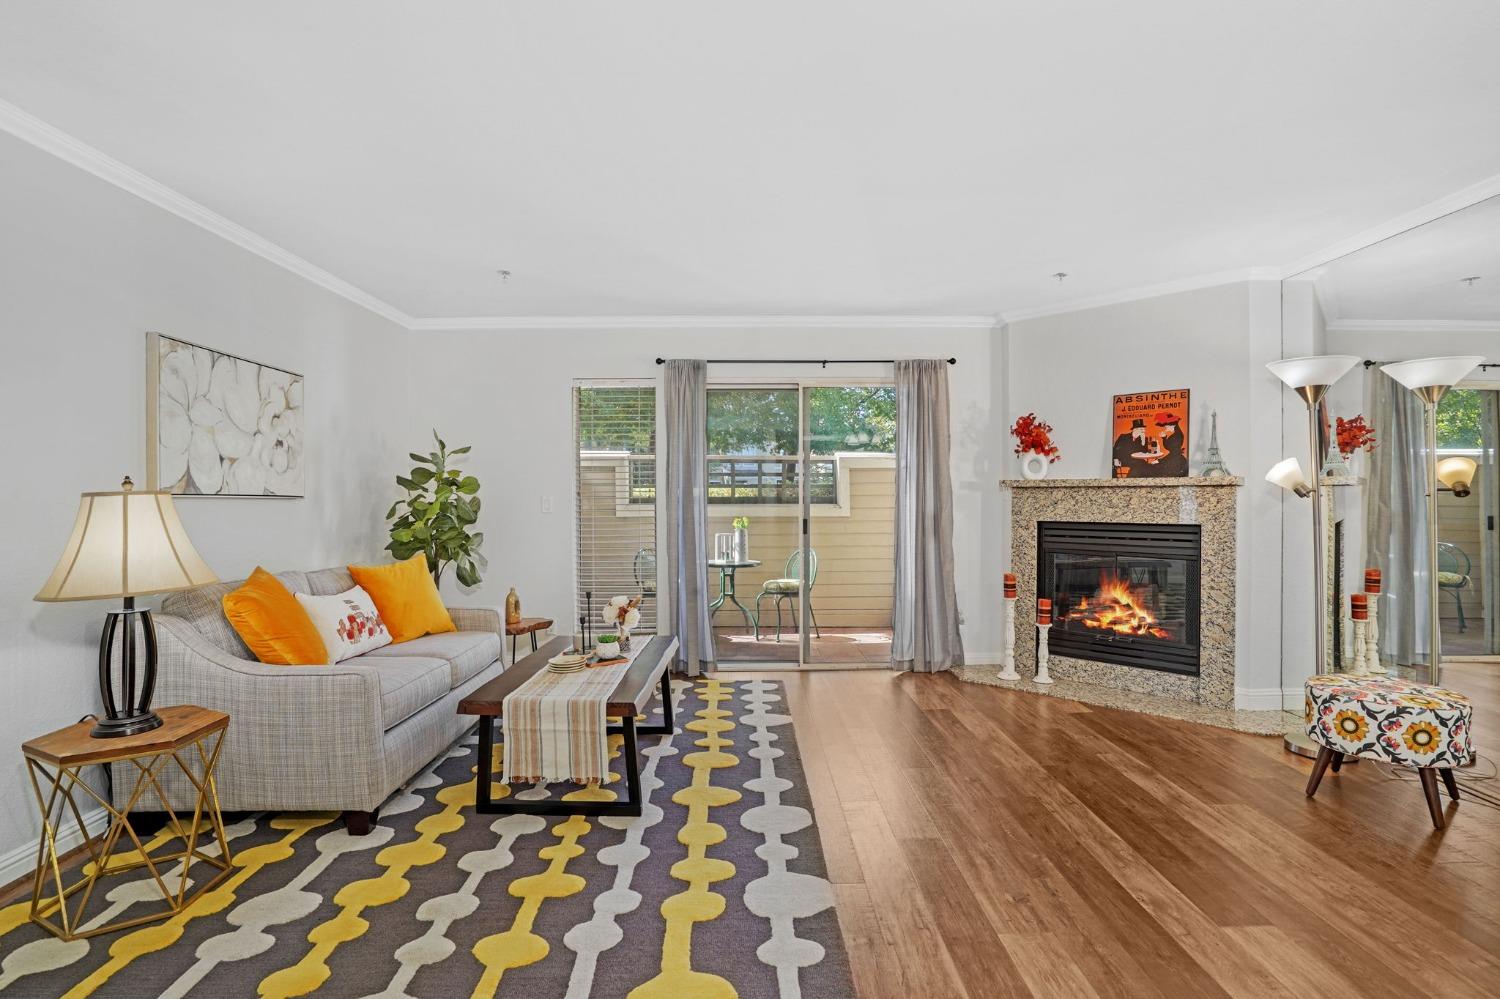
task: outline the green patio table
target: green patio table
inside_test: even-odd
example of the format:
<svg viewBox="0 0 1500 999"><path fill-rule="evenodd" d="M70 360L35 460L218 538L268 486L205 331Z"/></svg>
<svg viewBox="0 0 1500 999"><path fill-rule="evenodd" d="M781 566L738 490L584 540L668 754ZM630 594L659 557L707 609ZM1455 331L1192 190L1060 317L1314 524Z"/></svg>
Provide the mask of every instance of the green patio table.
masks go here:
<svg viewBox="0 0 1500 999"><path fill-rule="evenodd" d="M710 559L706 563L708 567L718 569L720 573L720 593L718 598L709 605L710 617L727 601L739 609L745 619L748 628L754 631L757 626L756 618L752 611L737 600L735 586L735 574L738 569L758 567L763 563L758 560Z"/></svg>

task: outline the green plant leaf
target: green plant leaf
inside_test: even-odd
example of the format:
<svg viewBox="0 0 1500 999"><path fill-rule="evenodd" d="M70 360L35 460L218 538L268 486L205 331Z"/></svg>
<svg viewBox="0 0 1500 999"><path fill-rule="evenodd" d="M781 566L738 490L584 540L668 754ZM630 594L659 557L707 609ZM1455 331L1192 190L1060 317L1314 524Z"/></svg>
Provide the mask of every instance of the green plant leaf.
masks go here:
<svg viewBox="0 0 1500 999"><path fill-rule="evenodd" d="M384 519L390 520L396 516L398 510L401 505L401 501L398 501L393 504L386 514Z"/></svg>
<svg viewBox="0 0 1500 999"><path fill-rule="evenodd" d="M478 492L480 488L480 484L477 478L471 475L462 478L459 484L459 491L467 495L472 495Z"/></svg>
<svg viewBox="0 0 1500 999"><path fill-rule="evenodd" d="M411 473L411 480L418 485L424 485L432 480L436 474L433 470L423 467L415 467Z"/></svg>
<svg viewBox="0 0 1500 999"><path fill-rule="evenodd" d="M426 464L432 464L431 458L414 452L410 452L408 457L419 463Z"/></svg>
<svg viewBox="0 0 1500 999"><path fill-rule="evenodd" d="M396 480L397 484L409 491L419 491L419 486L413 481L405 476L397 475Z"/></svg>
<svg viewBox="0 0 1500 999"><path fill-rule="evenodd" d="M447 452L451 456L455 456L465 454L471 452L471 447L467 445Z"/></svg>

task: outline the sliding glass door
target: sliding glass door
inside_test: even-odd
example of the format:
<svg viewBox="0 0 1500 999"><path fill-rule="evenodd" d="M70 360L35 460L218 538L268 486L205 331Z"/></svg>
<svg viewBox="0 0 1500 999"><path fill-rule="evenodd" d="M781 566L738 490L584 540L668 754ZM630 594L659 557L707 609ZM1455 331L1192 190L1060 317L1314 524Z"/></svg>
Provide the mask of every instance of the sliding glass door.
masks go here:
<svg viewBox="0 0 1500 999"><path fill-rule="evenodd" d="M860 384L805 380L800 382L710 385L708 396L708 513L709 587L718 662L732 669L777 666L879 666L889 662L891 605L894 576L894 390L889 384Z"/></svg>

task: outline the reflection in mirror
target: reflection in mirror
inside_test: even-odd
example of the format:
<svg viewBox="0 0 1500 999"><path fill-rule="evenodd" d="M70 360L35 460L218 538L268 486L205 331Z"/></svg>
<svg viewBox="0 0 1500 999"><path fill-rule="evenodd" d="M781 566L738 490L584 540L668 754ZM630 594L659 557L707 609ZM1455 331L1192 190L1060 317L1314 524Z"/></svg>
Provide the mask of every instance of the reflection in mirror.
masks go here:
<svg viewBox="0 0 1500 999"><path fill-rule="evenodd" d="M1366 362L1327 396L1329 461L1323 465L1326 489L1331 572L1328 597L1330 669L1362 673L1372 667L1425 682L1437 671L1442 685L1471 694L1478 712L1493 715L1500 698L1500 474L1495 457L1500 438L1500 364L1500 317L1500 201L1497 196L1288 278L1283 284L1283 337L1314 345L1318 353L1357 355ZM1423 401L1388 373L1385 366L1415 359L1466 355L1481 362L1440 396L1434 411L1434 444L1428 444ZM1355 661L1348 595L1363 591L1366 569L1379 570L1383 592L1370 600L1377 660ZM1428 461L1438 475L1435 530L1429 526ZM1289 695L1300 689L1302 679L1289 661L1282 682Z"/></svg>

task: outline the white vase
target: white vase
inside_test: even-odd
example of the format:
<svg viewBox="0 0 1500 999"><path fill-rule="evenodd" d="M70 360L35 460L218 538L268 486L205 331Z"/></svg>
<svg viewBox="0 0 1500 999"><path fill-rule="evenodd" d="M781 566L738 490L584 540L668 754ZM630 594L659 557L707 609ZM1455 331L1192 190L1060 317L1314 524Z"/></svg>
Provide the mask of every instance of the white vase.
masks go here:
<svg viewBox="0 0 1500 999"><path fill-rule="evenodd" d="M734 560L740 562L749 561L748 534L748 529L742 528L735 528L733 532L732 550Z"/></svg>
<svg viewBox="0 0 1500 999"><path fill-rule="evenodd" d="M1022 475L1029 480L1038 480L1043 479L1047 476L1050 463L1046 456L1033 452L1029 452L1022 457Z"/></svg>

